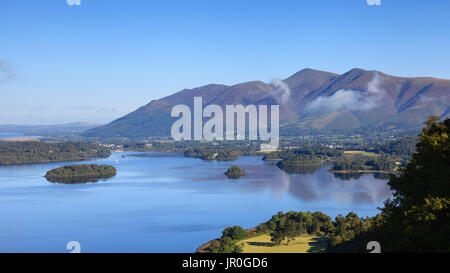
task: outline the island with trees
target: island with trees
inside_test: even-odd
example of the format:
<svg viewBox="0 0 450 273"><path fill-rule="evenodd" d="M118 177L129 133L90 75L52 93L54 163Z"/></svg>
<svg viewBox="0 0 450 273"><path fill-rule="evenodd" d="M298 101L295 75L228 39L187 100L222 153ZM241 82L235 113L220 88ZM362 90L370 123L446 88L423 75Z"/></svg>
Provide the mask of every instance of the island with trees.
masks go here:
<svg viewBox="0 0 450 273"><path fill-rule="evenodd" d="M293 149L273 152L265 154L263 158L264 161L278 161L277 166L288 173L313 173L321 167L323 162L328 160L331 158L339 157L343 152L338 150L326 147L319 145L312 145L310 146L304 146L300 148Z"/></svg>
<svg viewBox="0 0 450 273"><path fill-rule="evenodd" d="M0 165L17 165L43 163L60 162L81 161L94 158L108 158L111 154L111 150L98 144L79 142L67 142L53 143L32 141L34 142L0 142Z"/></svg>
<svg viewBox="0 0 450 273"><path fill-rule="evenodd" d="M116 175L116 170L113 166L102 164L104 165L92 164L84 164L80 165L70 165L64 166L51 170L46 173L45 178L49 181L54 183L75 184L79 183L96 182L101 179L104 179L112 177Z"/></svg>
<svg viewBox="0 0 450 273"><path fill-rule="evenodd" d="M290 157L286 157L277 163L277 166L281 169L290 174L295 173L299 173L304 174L309 173L313 173L317 170L322 166L322 160L316 157L308 155L297 155Z"/></svg>
<svg viewBox="0 0 450 273"><path fill-rule="evenodd" d="M199 158L205 160L211 160L228 161L237 159L240 157L240 153L237 151L226 149L221 149L201 148L188 148L184 153L185 157L190 157Z"/></svg>
<svg viewBox="0 0 450 273"><path fill-rule="evenodd" d="M245 171L237 166L231 166L224 174L230 179L237 179L244 175L245 175Z"/></svg>

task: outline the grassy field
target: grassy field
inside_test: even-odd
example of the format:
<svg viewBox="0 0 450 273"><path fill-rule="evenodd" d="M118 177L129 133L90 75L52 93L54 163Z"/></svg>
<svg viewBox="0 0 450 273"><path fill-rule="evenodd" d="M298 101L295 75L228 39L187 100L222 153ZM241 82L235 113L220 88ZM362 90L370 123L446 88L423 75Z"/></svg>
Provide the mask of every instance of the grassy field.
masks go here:
<svg viewBox="0 0 450 273"><path fill-rule="evenodd" d="M328 243L329 239L325 237L317 236L301 236L297 237L287 245L284 243L278 246L272 246L269 235L264 234L251 238L241 241L244 245L243 253L311 253L324 252Z"/></svg>
<svg viewBox="0 0 450 273"><path fill-rule="evenodd" d="M359 155L371 157L375 157L379 155L377 154L372 152L360 151L344 151L344 154L351 155L357 154Z"/></svg>

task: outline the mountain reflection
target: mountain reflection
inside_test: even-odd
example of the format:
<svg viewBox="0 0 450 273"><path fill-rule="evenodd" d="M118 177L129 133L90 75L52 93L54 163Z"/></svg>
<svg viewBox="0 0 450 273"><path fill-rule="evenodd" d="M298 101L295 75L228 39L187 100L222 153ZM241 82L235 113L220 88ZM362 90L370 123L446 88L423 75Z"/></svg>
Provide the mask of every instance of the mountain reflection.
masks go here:
<svg viewBox="0 0 450 273"><path fill-rule="evenodd" d="M245 180L252 180L241 185L251 191L259 191L270 187L276 197L288 193L303 201L313 201L333 199L339 203L364 204L379 203L391 196L392 192L387 184L387 180L378 179L372 174L358 174L355 176L347 175L343 177L332 173L327 170L330 167L324 166L314 173L300 174L289 174L278 168L273 164L258 165L260 166L253 165L241 166L246 170Z"/></svg>

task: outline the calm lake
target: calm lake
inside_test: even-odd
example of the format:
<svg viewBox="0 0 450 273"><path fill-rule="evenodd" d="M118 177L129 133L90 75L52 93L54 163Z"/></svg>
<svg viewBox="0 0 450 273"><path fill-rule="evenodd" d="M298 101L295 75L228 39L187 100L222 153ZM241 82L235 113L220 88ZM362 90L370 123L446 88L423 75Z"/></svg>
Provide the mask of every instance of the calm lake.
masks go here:
<svg viewBox="0 0 450 273"><path fill-rule="evenodd" d="M58 163L16 166L0 166L0 252L68 252L65 245L70 241L80 241L82 252L193 252L203 243L220 236L226 226L237 225L249 228L267 220L278 211L321 211L333 217L353 211L362 216L372 216L379 212L376 208L382 206L384 200L392 195L386 180L377 179L371 174L366 174L356 179L342 180L337 178L324 167L312 174L287 174L273 164L262 161L260 157L242 157L238 160L225 162L209 161L185 157L181 154L116 152L110 158L74 163L79 164L94 163L114 165L117 169L117 176L97 183L77 184L50 184L43 176L49 170L69 163ZM230 165L238 165L248 173L238 180L230 180L223 174Z"/></svg>
<svg viewBox="0 0 450 273"><path fill-rule="evenodd" d="M0 141L1 139L14 138L25 138L23 137L30 138L40 138L40 136L26 135L22 134L6 133L0 133Z"/></svg>

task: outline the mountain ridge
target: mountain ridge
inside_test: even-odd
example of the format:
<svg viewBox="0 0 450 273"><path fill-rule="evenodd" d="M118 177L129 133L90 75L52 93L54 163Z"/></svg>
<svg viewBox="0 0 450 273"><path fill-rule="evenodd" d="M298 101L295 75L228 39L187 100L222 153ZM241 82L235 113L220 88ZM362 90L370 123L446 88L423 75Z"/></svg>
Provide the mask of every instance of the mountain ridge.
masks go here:
<svg viewBox="0 0 450 273"><path fill-rule="evenodd" d="M209 84L189 89L185 89L165 97L152 101L132 112L103 126L87 130L83 135L87 137L121 137L140 138L154 136L169 136L171 124L177 119L170 116L171 108L179 103L193 107L193 96L202 96L203 105L216 104L220 106L242 104L257 104L280 104L280 114L281 134L300 134L308 132L348 131L357 128L374 128L378 130L419 128L429 115L448 116L450 101L450 80L430 77L401 77L389 75L379 71L355 68L341 74L307 68L299 71L282 80L277 80L267 83L260 81L250 81L231 85Z"/></svg>

